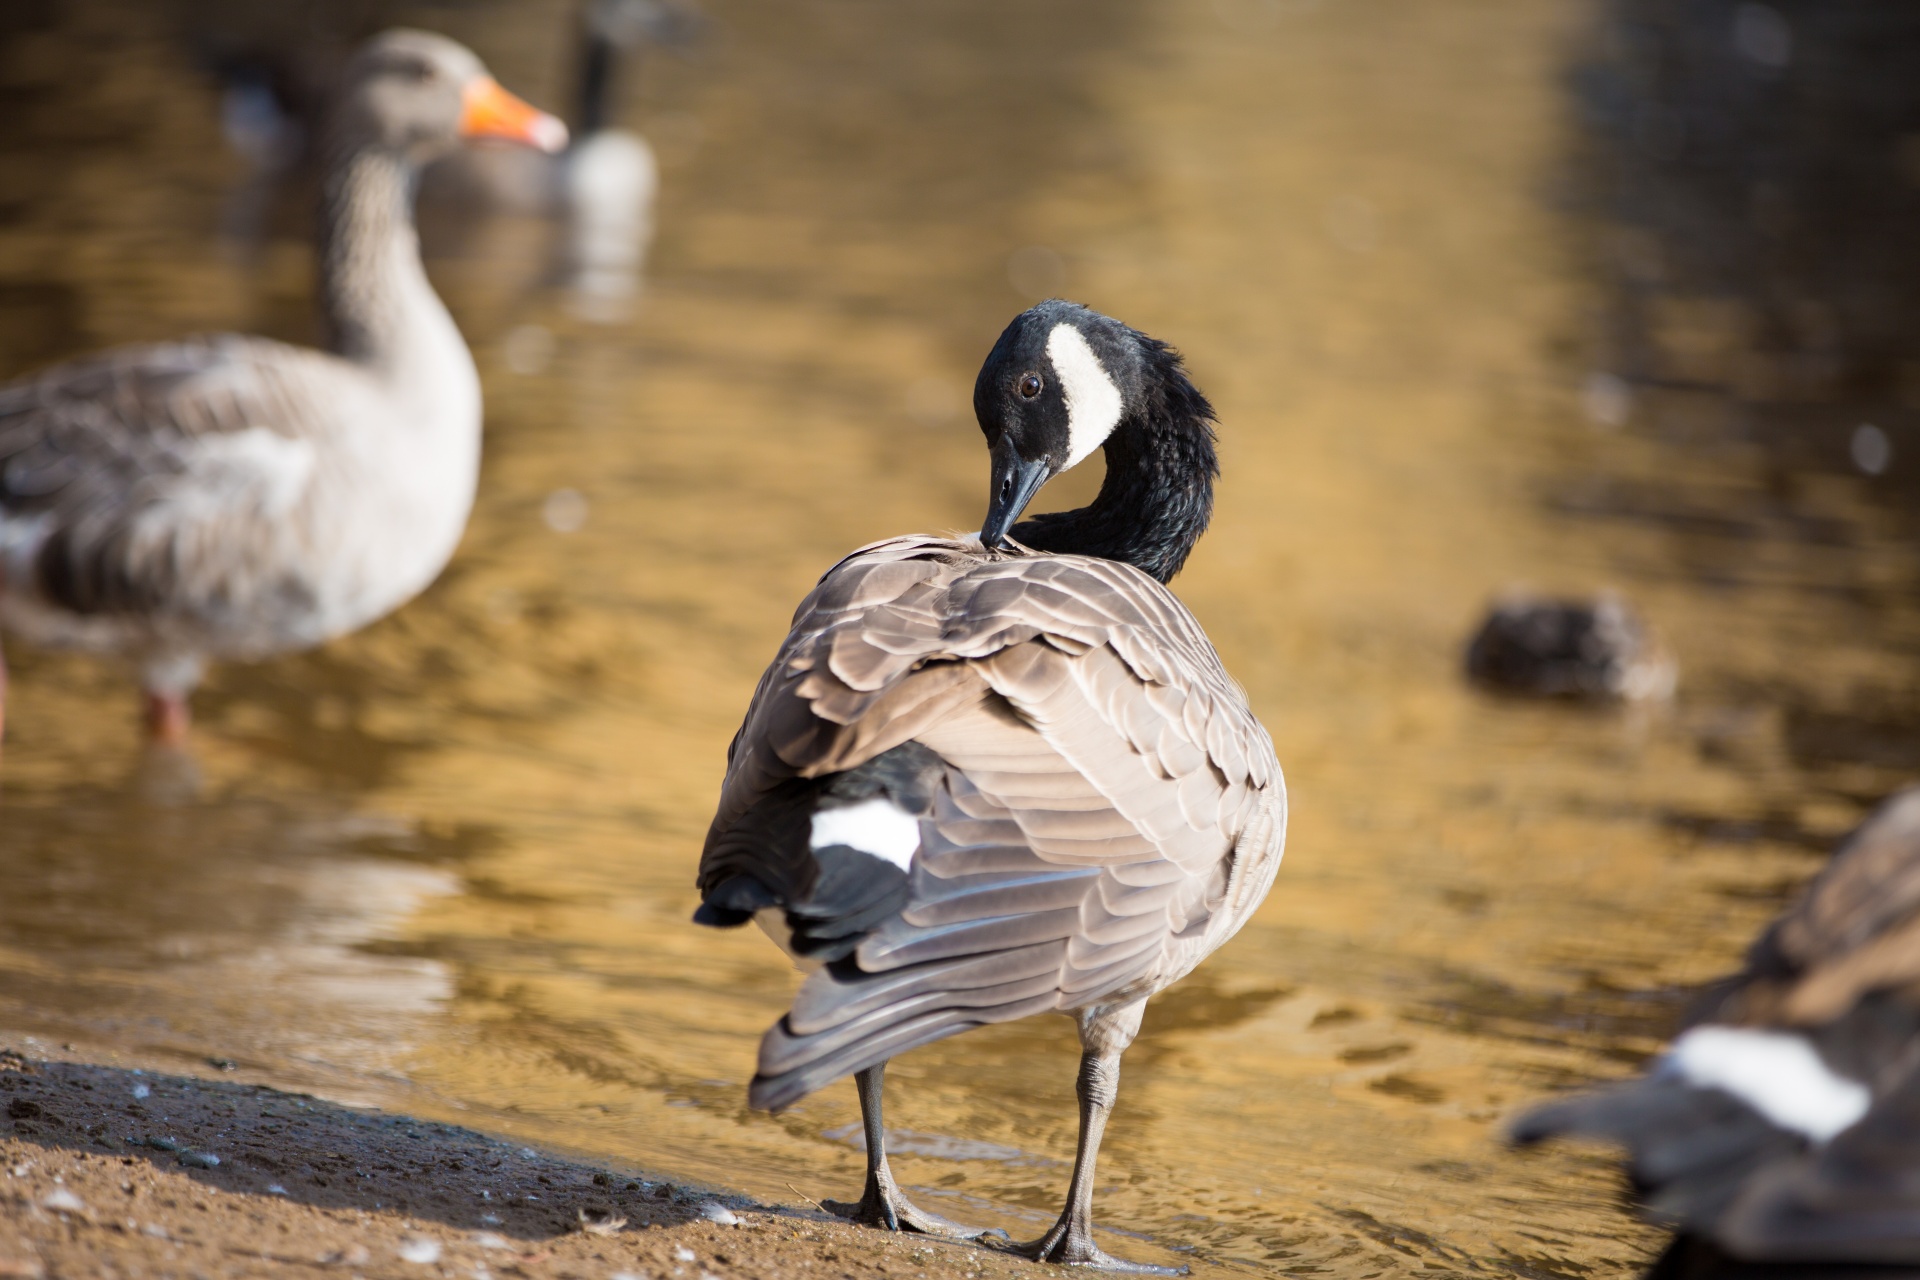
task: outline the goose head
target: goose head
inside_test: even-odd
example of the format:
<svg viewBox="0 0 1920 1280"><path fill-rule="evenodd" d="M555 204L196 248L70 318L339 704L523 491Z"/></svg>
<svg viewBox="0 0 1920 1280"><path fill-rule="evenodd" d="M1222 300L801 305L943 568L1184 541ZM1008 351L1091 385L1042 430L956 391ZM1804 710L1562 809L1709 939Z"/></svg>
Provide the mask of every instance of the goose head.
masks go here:
<svg viewBox="0 0 1920 1280"><path fill-rule="evenodd" d="M559 119L535 108L500 87L473 52L451 39L431 33L403 29L386 32L364 44L347 65L335 119L336 136L351 149L372 148L389 152L415 166L422 165L453 149L464 138L496 137L526 144L551 153L565 148L568 129Z"/></svg>
<svg viewBox="0 0 1920 1280"><path fill-rule="evenodd" d="M1018 315L1003 332L982 366L974 391L975 414L988 444L992 467L989 509L980 536L985 547L998 548L1012 532L1020 542L1037 549L1123 560L1164 581L1176 574L1210 518L1212 485L1216 475L1212 408L1188 379L1177 354L1167 345L1079 304L1054 298ZM1090 457L1096 449L1105 451L1108 473L1095 503L1075 511L1044 515L1014 526L1045 482Z"/></svg>

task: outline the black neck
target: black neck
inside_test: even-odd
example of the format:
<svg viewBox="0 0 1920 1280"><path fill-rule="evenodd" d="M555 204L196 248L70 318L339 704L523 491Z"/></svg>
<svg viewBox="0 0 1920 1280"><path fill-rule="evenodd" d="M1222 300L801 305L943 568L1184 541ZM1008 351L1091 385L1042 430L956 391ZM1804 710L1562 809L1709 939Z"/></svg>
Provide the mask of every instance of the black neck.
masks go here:
<svg viewBox="0 0 1920 1280"><path fill-rule="evenodd" d="M584 41L579 78L579 97L576 108L575 131L581 138L604 129L608 118L614 65L617 55L612 41L598 30L590 29Z"/></svg>
<svg viewBox="0 0 1920 1280"><path fill-rule="evenodd" d="M1179 368L1170 350L1153 353L1164 364L1150 380L1145 403L1124 417L1105 444L1106 474L1099 494L1090 506L1066 512L1042 514L1013 526L1010 537L1033 548L1056 553L1088 555L1130 563L1163 583L1175 577L1209 523L1217 468L1211 407Z"/></svg>

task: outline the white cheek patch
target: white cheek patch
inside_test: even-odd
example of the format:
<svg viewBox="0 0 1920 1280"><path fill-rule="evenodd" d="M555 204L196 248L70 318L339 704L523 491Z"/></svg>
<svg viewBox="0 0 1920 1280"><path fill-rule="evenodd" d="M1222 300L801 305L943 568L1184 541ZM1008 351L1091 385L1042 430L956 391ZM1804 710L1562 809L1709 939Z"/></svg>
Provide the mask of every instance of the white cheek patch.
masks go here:
<svg viewBox="0 0 1920 1280"><path fill-rule="evenodd" d="M1682 1034L1660 1064L1660 1074L1677 1076L1696 1086L1720 1089L1741 1099L1777 1125L1823 1143L1859 1120L1868 1111L1872 1096L1867 1086L1833 1073L1806 1039L1794 1034L1719 1026L1702 1026Z"/></svg>
<svg viewBox="0 0 1920 1280"><path fill-rule="evenodd" d="M883 859L907 871L921 841L918 819L884 798L874 798L849 806L816 811L811 818L810 849L817 849L834 845L844 845Z"/></svg>
<svg viewBox="0 0 1920 1280"><path fill-rule="evenodd" d="M1067 406L1069 425L1069 455L1060 469L1064 471L1081 462L1105 441L1121 419L1122 395L1081 332L1070 324L1057 324L1048 337L1047 350Z"/></svg>

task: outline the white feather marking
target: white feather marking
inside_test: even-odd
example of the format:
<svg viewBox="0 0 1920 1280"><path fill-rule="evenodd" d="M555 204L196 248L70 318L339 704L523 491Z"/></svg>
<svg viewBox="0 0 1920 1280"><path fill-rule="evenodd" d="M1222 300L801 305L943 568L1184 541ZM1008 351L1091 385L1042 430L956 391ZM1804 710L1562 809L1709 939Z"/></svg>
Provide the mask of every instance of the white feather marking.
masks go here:
<svg viewBox="0 0 1920 1280"><path fill-rule="evenodd" d="M261 425L225 434L208 436L191 443L186 474L169 478L164 487L165 500L144 510L134 521L135 538L164 536L183 525L227 519L240 512L250 512L270 521L284 516L304 494L318 459L311 441L289 438Z"/></svg>
<svg viewBox="0 0 1920 1280"><path fill-rule="evenodd" d="M235 494L246 490L263 515L277 516L291 508L303 493L316 465L316 453L311 441L290 438L265 427L257 426L224 435L207 437L199 443L195 471L209 481L209 488L220 486Z"/></svg>
<svg viewBox="0 0 1920 1280"><path fill-rule="evenodd" d="M1698 1087L1720 1089L1741 1099L1774 1123L1823 1143L1855 1123L1868 1111L1872 1096L1867 1086L1832 1072L1805 1038L1796 1034L1720 1026L1701 1026L1683 1033L1660 1063L1659 1073L1677 1076Z"/></svg>
<svg viewBox="0 0 1920 1280"><path fill-rule="evenodd" d="M1106 440L1121 419L1122 395L1081 332L1070 324L1057 324L1048 337L1047 349L1067 406L1069 422L1069 455L1061 469L1065 471L1086 458Z"/></svg>
<svg viewBox="0 0 1920 1280"><path fill-rule="evenodd" d="M873 798L850 806L818 810L812 815L810 848L815 849L833 845L845 845L891 862L905 870L910 868L913 856L920 846L921 838L918 819L884 798Z"/></svg>
<svg viewBox="0 0 1920 1280"><path fill-rule="evenodd" d="M4 590L5 582L11 577L22 583L31 581L33 561L52 528L52 514L44 511L28 516L8 516L4 510L0 510L0 590Z"/></svg>

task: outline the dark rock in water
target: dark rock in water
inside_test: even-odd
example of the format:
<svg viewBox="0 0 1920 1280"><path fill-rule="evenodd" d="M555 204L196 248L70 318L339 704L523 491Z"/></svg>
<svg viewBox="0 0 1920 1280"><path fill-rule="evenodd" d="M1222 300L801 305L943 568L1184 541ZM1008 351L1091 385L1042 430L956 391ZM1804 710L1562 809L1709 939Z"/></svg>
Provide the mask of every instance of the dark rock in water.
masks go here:
<svg viewBox="0 0 1920 1280"><path fill-rule="evenodd" d="M1646 624L1624 601L1608 593L1588 600L1551 599L1514 594L1496 603L1468 646L1466 672L1474 682L1508 693L1539 697L1601 700L1663 698L1672 695L1677 676L1676 664Z"/></svg>

